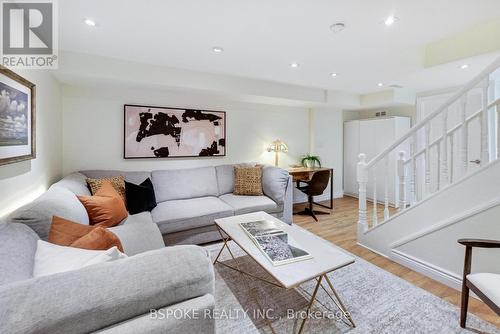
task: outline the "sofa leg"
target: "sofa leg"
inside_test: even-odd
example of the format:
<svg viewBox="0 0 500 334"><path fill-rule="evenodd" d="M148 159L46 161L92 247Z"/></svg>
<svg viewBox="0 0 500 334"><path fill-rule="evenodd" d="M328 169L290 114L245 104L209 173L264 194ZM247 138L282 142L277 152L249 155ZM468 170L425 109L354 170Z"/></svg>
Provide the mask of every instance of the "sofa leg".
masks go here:
<svg viewBox="0 0 500 334"><path fill-rule="evenodd" d="M464 281L462 289L461 302L460 327L465 328L466 326L466 320L468 307L469 295L469 290Z"/></svg>

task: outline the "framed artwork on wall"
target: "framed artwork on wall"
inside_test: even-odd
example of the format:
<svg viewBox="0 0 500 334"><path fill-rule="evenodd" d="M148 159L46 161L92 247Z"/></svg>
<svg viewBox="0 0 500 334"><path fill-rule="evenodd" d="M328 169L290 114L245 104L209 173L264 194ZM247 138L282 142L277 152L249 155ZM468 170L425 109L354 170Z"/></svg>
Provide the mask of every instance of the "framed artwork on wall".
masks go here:
<svg viewBox="0 0 500 334"><path fill-rule="evenodd" d="M151 158L208 157L218 157L226 155L226 113L222 111L212 111L206 110L130 105L126 104L124 108L124 159Z"/></svg>
<svg viewBox="0 0 500 334"><path fill-rule="evenodd" d="M35 85L12 71L0 65L0 165L4 165L26 160L34 159L36 157L35 124L35 104L36 94Z"/></svg>

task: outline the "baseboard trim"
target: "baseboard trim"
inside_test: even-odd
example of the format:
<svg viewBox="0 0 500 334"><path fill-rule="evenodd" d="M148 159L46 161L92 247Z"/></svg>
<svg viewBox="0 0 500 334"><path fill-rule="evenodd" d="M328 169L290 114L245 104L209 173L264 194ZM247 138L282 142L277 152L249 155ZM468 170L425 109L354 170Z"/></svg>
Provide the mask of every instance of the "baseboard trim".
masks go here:
<svg viewBox="0 0 500 334"><path fill-rule="evenodd" d="M390 259L389 258L387 255L380 252L370 247L363 244L358 241L357 244L358 245L364 248L385 258L386 258Z"/></svg>
<svg viewBox="0 0 500 334"><path fill-rule="evenodd" d="M330 195L328 191L328 194L324 194L316 197L315 200L317 202L322 202L331 200L330 199ZM336 199L344 197L344 193L341 191L337 192L334 192L333 197L333 199ZM303 204L307 203L307 201L301 200L297 200L299 201L294 201L293 204Z"/></svg>
<svg viewBox="0 0 500 334"><path fill-rule="evenodd" d="M444 269L439 267L420 259L414 257L401 251L392 249L389 258L392 260L402 265L422 274L448 286L459 291L461 290L462 280L459 276Z"/></svg>

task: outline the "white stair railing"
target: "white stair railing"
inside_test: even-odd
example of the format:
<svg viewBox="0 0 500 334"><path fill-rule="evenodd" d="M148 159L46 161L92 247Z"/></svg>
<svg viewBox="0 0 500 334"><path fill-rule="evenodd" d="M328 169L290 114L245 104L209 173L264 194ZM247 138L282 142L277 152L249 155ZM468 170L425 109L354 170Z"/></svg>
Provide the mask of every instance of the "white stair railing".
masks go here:
<svg viewBox="0 0 500 334"><path fill-rule="evenodd" d="M457 92L442 105L411 128L408 132L382 152L368 162L364 153L360 153L357 168L357 179L359 186L359 228L364 232L388 220L393 215L408 209L443 188L458 181L470 172L470 163L477 163L481 168L493 160L500 159L500 77L500 57ZM469 92L480 89L481 97L480 108L476 111L468 113ZM476 125L475 132L479 131L479 144L470 143L471 126L472 122ZM392 191L396 193L389 196L389 178L395 178L396 186ZM450 125L449 119L451 112L457 120L456 124ZM473 161L468 160L478 158L470 154L478 151L480 158ZM367 214L369 209L368 200L372 203L371 215ZM389 164L396 160L394 168L389 168ZM397 175L389 175L390 170L395 170ZM377 194L377 189L383 189L383 194ZM377 187L379 182L383 182L382 187ZM383 205L383 210L378 209L378 205ZM368 193L369 186L374 188ZM440 121L440 127L436 126ZM494 151L490 152L491 147Z"/></svg>

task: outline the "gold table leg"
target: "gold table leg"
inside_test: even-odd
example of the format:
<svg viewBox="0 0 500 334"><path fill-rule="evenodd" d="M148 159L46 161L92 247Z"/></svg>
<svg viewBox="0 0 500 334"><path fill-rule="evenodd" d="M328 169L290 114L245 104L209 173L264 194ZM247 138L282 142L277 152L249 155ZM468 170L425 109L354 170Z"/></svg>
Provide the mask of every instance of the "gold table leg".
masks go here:
<svg viewBox="0 0 500 334"><path fill-rule="evenodd" d="M306 311L306 316L303 320L299 329L299 330L298 334L301 334L303 330L305 323L306 322L308 318L309 312L313 305L316 298L317 293L324 275L321 275L318 280L313 293L310 300L309 304Z"/></svg>
<svg viewBox="0 0 500 334"><path fill-rule="evenodd" d="M306 318L303 319L299 329L298 334L302 333L310 311L316 299L317 294L320 287L323 289L353 326L356 327L355 323L342 302L326 273L316 278L317 283L311 296L306 312ZM220 228L216 225L218 231L224 243L216 258L213 263L214 265L218 263L236 271L237 271L244 276L246 280L250 277L254 278L281 288L283 288L281 285L241 270L239 262L230 249L228 243L232 239L228 236L224 237L223 233ZM270 321L267 317L261 304L255 293L254 289L249 283L250 294L251 294L257 305L264 315L264 318L272 333L275 333L274 329ZM237 267L231 266L219 261L218 260L224 249L226 247ZM328 285L335 296L335 300L322 284L323 277L327 281Z"/></svg>
<svg viewBox="0 0 500 334"><path fill-rule="evenodd" d="M342 312L345 317L346 317L355 329L356 326L352 318L352 317L345 307L333 286L333 285L327 275L325 275L326 280L330 288L334 294L339 304L335 303L339 308Z"/></svg>

